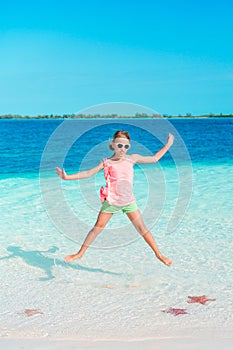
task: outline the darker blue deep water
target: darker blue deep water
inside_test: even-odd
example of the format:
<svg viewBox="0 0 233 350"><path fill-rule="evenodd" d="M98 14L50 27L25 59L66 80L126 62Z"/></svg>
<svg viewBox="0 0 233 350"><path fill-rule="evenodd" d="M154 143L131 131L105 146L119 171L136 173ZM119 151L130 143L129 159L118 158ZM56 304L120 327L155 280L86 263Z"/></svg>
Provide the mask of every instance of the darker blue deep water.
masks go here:
<svg viewBox="0 0 233 350"><path fill-rule="evenodd" d="M71 132L81 129L88 130L81 133L69 149L65 158L64 164L57 164L71 170L77 170L83 159L88 152L102 142L108 142L111 138L114 132L119 129L125 129L130 133L131 139L145 146L152 153L156 152L166 141L168 132L174 132L176 137L176 141L179 139L183 142L191 159L193 165L200 163L204 165L213 164L228 164L232 163L233 146L232 138L233 130L233 119L229 118L213 118L209 119L174 119L164 120L146 119L136 120L128 119L123 122L119 119L109 120L102 124L100 120L96 126L96 120L91 119L79 120L68 120L64 123L72 123ZM0 177L28 176L36 176L39 174L41 158L47 143L53 136L57 128L62 125L63 120L0 120ZM57 138L51 157L55 157L63 148L70 136L69 131L59 141ZM110 156L111 153L106 146L106 151L101 154L96 154L96 159L92 157L92 162L93 166L97 165L100 160L106 156ZM172 159L168 153L164 158L163 163L169 165ZM131 152L137 153L137 147L132 147ZM175 141L173 148L178 146ZM159 134L159 138L155 137Z"/></svg>

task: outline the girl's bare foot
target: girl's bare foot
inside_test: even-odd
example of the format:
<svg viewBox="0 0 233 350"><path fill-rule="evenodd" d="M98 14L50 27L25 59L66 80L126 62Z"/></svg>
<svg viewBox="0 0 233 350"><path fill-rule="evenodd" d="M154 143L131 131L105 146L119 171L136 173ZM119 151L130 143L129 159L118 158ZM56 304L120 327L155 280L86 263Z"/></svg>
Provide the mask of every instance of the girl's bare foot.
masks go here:
<svg viewBox="0 0 233 350"><path fill-rule="evenodd" d="M171 260L167 258L162 255L158 255L157 258L163 262L166 266L170 267L172 265L172 261Z"/></svg>
<svg viewBox="0 0 233 350"><path fill-rule="evenodd" d="M64 262L71 262L77 259L81 259L82 258L82 254L78 253L75 254L66 256L64 260L66 261Z"/></svg>

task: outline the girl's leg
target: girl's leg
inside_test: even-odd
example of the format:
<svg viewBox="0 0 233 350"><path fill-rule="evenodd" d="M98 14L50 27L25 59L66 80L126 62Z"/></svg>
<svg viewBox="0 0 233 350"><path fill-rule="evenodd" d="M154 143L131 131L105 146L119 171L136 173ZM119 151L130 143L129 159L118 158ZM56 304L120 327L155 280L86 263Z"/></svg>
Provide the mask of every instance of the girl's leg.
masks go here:
<svg viewBox="0 0 233 350"><path fill-rule="evenodd" d="M66 256L65 260L66 262L70 262L74 260L82 258L82 257L86 250L91 244L95 239L97 236L104 228L112 216L114 214L110 213L107 213L100 211L96 222L94 226L89 232L84 241L79 251L76 253L75 254Z"/></svg>
<svg viewBox="0 0 233 350"><path fill-rule="evenodd" d="M161 260L165 265L170 266L172 263L172 261L161 254L151 233L146 227L139 210L137 210L137 211L129 213L127 213L127 215L135 227L138 232L142 235L144 239L154 252L157 258Z"/></svg>

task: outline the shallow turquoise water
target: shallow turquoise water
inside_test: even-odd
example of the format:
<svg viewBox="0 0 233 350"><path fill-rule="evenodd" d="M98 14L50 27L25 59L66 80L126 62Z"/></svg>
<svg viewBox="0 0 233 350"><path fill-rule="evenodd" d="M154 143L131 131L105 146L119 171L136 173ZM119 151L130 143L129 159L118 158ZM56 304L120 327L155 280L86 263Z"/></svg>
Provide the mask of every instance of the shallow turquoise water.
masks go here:
<svg viewBox="0 0 233 350"><path fill-rule="evenodd" d="M233 276L232 259L233 238L232 199L233 190L232 185L233 169L229 152L228 159L213 161L213 155L206 161L196 159L190 162L174 165L173 161L168 159L152 166L145 166L136 168L134 192L146 223L153 234L162 252L173 260L173 266L169 268L160 263L121 213L114 216L107 229L100 235L81 261L66 265L63 260L64 256L77 250L86 234L95 221L100 204L97 191L103 182L101 174L92 179L81 182L61 182L55 175L53 170L46 172L27 172L29 165L20 173L26 155L19 156L18 164L22 164L15 173L2 171L1 188L1 218L0 271L2 283L0 312L2 323L0 331L2 336L10 335L89 338L138 338L168 336L188 330L196 334L206 329L221 330L222 334L232 327L233 296L232 285ZM203 305L186 303L188 295L204 295L217 300ZM160 311L170 307L185 308L189 314L176 317ZM26 309L41 309L44 313L28 318L22 312ZM39 138L40 146L34 148L35 154L42 155L46 143ZM219 155L217 145L211 152ZM190 127L190 139L196 139ZM91 160L87 158L84 162L83 167Z"/></svg>

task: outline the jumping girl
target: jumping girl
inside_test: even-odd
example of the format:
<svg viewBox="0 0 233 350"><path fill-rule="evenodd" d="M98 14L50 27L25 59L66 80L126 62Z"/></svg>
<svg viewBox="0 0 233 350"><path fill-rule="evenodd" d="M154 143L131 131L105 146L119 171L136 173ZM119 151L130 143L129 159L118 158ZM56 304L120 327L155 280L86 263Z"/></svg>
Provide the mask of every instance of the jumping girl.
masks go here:
<svg viewBox="0 0 233 350"><path fill-rule="evenodd" d="M102 231L114 213L121 211L127 215L137 230L154 252L157 258L163 262L166 266L171 266L172 261L161 254L151 233L145 225L133 194L133 168L136 163L142 163L146 164L158 162L170 148L174 141L174 136L169 133L167 142L159 151L152 156L144 156L137 154L126 155L130 147L130 136L127 131L119 130L114 135L109 147L114 151L112 157L102 160L99 165L91 169L73 174L67 175L64 169L56 168L56 172L62 180L78 180L91 177L100 171L104 169L104 176L106 180L106 186L101 188L100 193L102 204L97 220L94 226L87 235L79 251L74 254L66 256L65 261L70 262L81 258L87 249L96 238Z"/></svg>

